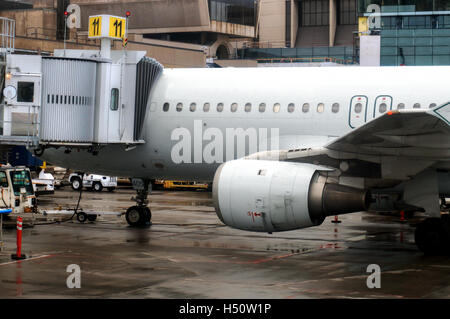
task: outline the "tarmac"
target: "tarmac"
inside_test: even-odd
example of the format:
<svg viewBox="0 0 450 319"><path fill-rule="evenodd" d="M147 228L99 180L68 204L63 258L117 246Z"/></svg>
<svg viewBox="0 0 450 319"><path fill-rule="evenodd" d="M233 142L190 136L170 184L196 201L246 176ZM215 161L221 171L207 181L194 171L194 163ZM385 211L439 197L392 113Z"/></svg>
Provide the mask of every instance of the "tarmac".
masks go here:
<svg viewBox="0 0 450 319"><path fill-rule="evenodd" d="M16 251L16 229L4 229L4 248L0 255L0 298L247 298L450 298L450 257L429 257L422 254L414 245L414 227L422 217L414 217L402 224L398 215L381 215L373 213L359 213L340 216L341 224L332 223L333 218L327 218L322 226L289 232L271 234L246 232L229 228L221 223L214 211L211 194L205 191L154 191L149 198L153 216L153 226L138 229L129 227L124 216L101 215L96 221L82 224L74 220L61 223L38 225L23 230L23 252L29 257L23 261L12 261L10 255ZM124 212L133 202L134 191L129 188L121 188L112 193L84 191L80 206L86 211ZM66 187L54 194L38 197L39 209L74 208L78 199L78 193ZM76 264L80 269L80 288L69 288L73 273L67 272L68 266ZM368 267L374 264L381 268L379 288L369 288L367 282L374 282Z"/></svg>

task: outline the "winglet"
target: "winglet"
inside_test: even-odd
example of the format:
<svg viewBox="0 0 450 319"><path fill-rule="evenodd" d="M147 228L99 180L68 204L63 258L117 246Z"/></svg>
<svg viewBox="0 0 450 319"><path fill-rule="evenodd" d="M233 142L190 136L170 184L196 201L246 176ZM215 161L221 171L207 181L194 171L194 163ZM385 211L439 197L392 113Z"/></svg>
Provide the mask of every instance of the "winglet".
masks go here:
<svg viewBox="0 0 450 319"><path fill-rule="evenodd" d="M441 106L437 107L434 108L429 111L432 115L436 116L443 120L450 126L450 102L447 102Z"/></svg>

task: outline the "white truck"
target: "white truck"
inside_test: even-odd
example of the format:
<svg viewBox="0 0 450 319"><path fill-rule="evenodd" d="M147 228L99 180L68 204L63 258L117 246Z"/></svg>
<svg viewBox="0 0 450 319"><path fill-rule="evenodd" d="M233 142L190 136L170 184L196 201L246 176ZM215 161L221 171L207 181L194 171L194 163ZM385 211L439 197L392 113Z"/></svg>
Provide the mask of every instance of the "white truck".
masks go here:
<svg viewBox="0 0 450 319"><path fill-rule="evenodd" d="M110 192L114 191L117 186L117 177L112 177L92 174L73 173L69 175L69 181L71 184L73 189L78 191L83 187L91 189L100 192L105 188Z"/></svg>

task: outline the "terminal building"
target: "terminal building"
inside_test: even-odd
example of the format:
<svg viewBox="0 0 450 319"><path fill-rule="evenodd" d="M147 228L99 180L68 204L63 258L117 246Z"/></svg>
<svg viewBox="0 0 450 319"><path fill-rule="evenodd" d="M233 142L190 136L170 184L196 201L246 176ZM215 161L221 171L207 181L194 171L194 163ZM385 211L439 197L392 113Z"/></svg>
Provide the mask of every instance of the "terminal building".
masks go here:
<svg viewBox="0 0 450 319"><path fill-rule="evenodd" d="M450 65L450 0L229 0L182 0L176 1L142 0L136 1L110 0L6 0L0 4L0 16L16 19L16 47L25 50L36 48L44 52L52 52L54 48L61 49L65 33L68 48L86 49L93 46L99 47L99 43L87 38L88 16L100 14L124 15L126 11L131 12L128 34L128 46L136 50L146 50L149 56L155 58L166 66L175 67L205 67L207 58L222 66L252 66L283 62L333 62L339 64L359 64L360 60L362 35L380 38L378 46L372 53L378 56L377 63L382 66L405 65ZM78 5L80 21L78 28L65 29L64 12L71 5ZM378 14L380 23L371 26L370 30L362 28L374 19L373 13ZM119 48L122 44L115 42L115 49Z"/></svg>

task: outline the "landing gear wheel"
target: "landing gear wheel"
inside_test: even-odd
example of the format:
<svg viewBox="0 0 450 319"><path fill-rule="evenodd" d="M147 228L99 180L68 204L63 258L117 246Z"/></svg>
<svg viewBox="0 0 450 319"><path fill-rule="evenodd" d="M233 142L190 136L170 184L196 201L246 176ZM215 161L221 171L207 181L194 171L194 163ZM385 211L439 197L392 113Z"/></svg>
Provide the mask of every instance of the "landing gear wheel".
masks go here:
<svg viewBox="0 0 450 319"><path fill-rule="evenodd" d="M88 215L87 217L90 222L92 222L96 221L97 217L97 215Z"/></svg>
<svg viewBox="0 0 450 319"><path fill-rule="evenodd" d="M94 183L92 187L94 191L99 192L101 192L103 188L102 184L98 182L97 182L95 183Z"/></svg>
<svg viewBox="0 0 450 319"><path fill-rule="evenodd" d="M88 215L86 213L82 212L78 213L77 212L77 217L76 217L79 222L82 223L86 222L88 219Z"/></svg>
<svg viewBox="0 0 450 319"><path fill-rule="evenodd" d="M146 222L147 225L151 225L151 218L152 216L151 211L149 207L144 207L144 210Z"/></svg>
<svg viewBox="0 0 450 319"><path fill-rule="evenodd" d="M429 218L424 221L417 226L415 233L415 240L416 244L421 251L426 255L446 255L450 254L450 224L448 218Z"/></svg>
<svg viewBox="0 0 450 319"><path fill-rule="evenodd" d="M82 187L82 182L80 178L78 177L74 177L71 182L72 189L76 191L79 191Z"/></svg>
<svg viewBox="0 0 450 319"><path fill-rule="evenodd" d="M128 209L126 213L126 219L128 224L133 227L142 226L146 225L150 220L151 215L150 214L150 210L146 207L133 206Z"/></svg>

